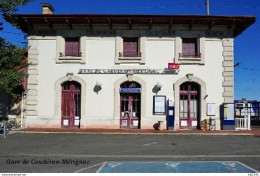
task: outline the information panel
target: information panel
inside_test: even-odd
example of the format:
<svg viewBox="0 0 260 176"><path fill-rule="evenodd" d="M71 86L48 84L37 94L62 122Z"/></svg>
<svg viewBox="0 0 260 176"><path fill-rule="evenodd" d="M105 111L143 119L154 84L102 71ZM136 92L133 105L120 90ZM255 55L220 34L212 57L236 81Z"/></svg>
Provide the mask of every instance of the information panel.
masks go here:
<svg viewBox="0 0 260 176"><path fill-rule="evenodd" d="M207 106L207 115L210 116L215 116L216 114L216 104L214 103L208 103Z"/></svg>
<svg viewBox="0 0 260 176"><path fill-rule="evenodd" d="M155 95L153 98L153 114L156 115L165 115L166 113L166 96L162 95Z"/></svg>
<svg viewBox="0 0 260 176"><path fill-rule="evenodd" d="M234 120L234 104L225 104L224 107L224 120Z"/></svg>

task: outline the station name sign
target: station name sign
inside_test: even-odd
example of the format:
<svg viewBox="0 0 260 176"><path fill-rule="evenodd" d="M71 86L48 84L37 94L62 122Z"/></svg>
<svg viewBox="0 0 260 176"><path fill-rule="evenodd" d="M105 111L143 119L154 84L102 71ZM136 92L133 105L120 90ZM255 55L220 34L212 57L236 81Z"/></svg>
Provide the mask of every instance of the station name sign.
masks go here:
<svg viewBox="0 0 260 176"><path fill-rule="evenodd" d="M120 88L120 92L123 93L141 93L141 88Z"/></svg>
<svg viewBox="0 0 260 176"><path fill-rule="evenodd" d="M161 69L80 69L78 74L176 74L180 71L179 70Z"/></svg>

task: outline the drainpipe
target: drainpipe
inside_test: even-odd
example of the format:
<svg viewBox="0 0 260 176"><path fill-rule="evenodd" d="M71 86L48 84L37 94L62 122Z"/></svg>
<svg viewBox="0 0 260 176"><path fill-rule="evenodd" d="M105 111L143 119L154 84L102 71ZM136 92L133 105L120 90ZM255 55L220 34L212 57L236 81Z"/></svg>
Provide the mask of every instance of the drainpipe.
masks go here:
<svg viewBox="0 0 260 176"><path fill-rule="evenodd" d="M21 129L25 128L23 126L24 110L24 96L26 96L28 91L29 90L27 90L23 92L22 95L21 109Z"/></svg>

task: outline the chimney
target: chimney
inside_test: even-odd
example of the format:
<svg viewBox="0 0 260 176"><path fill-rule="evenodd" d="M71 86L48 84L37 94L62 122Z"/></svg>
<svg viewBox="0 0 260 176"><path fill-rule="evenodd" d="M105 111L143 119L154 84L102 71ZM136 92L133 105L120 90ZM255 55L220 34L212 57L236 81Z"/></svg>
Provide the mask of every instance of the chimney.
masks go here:
<svg viewBox="0 0 260 176"><path fill-rule="evenodd" d="M54 11L56 10L50 5L52 4L46 3L41 3L42 8L43 10L43 14L53 14L53 10Z"/></svg>

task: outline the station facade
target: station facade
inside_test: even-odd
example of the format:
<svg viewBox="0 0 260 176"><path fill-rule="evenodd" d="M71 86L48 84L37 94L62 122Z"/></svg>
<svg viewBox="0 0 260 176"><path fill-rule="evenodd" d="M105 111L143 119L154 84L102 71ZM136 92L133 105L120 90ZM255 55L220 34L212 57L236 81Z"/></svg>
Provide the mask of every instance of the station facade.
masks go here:
<svg viewBox="0 0 260 176"><path fill-rule="evenodd" d="M118 129L153 129L159 122L162 129L168 129L169 124L173 124L173 129L200 129L201 120L212 118L216 119L216 129L220 130L221 123L219 106L224 103L232 103L234 99L234 38L255 22L255 17L249 16L212 16L190 15L101 15L53 14L53 7L49 4L42 4L44 14L23 14L13 15L17 20L21 29L28 34L28 59L30 64L28 70L28 87L25 123L25 127L30 128L95 128ZM174 111L168 111L169 104L174 107ZM174 121L169 121L169 115L174 116Z"/></svg>

